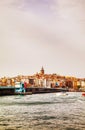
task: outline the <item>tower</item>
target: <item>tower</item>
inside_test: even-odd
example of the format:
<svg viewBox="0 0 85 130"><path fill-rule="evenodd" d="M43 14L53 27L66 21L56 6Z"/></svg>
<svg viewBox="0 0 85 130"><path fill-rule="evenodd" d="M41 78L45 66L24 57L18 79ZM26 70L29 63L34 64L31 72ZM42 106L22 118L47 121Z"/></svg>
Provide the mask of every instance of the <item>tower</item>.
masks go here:
<svg viewBox="0 0 85 130"><path fill-rule="evenodd" d="M40 74L44 75L44 70L43 65L40 71Z"/></svg>

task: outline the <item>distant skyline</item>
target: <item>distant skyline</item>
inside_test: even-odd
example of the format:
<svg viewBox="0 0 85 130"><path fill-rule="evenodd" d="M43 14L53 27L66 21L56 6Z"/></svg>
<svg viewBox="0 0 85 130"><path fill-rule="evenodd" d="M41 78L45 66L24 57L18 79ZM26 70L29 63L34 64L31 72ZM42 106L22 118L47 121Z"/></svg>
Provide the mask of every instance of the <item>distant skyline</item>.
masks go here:
<svg viewBox="0 0 85 130"><path fill-rule="evenodd" d="M27 75L31 75L36 73L40 71L41 67L43 66L45 70L45 73L50 74L55 73L60 75L71 76L82 78L85 78L85 0L5 0L1 0L0 3L0 77L6 76Z"/></svg>

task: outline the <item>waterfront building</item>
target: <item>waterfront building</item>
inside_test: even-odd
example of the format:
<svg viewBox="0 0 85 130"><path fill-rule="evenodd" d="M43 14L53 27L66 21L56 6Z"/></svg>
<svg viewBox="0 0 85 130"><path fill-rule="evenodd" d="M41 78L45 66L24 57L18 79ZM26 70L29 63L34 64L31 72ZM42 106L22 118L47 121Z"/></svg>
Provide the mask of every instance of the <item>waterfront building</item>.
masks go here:
<svg viewBox="0 0 85 130"><path fill-rule="evenodd" d="M11 80L11 86L15 86L15 81L13 77Z"/></svg>
<svg viewBox="0 0 85 130"><path fill-rule="evenodd" d="M45 77L43 80L43 87L47 88L47 81Z"/></svg>
<svg viewBox="0 0 85 130"><path fill-rule="evenodd" d="M81 86L81 80L77 80L77 86Z"/></svg>
<svg viewBox="0 0 85 130"><path fill-rule="evenodd" d="M52 88L54 86L53 83L52 79L50 78L48 78L46 84L47 89L48 88Z"/></svg>
<svg viewBox="0 0 85 130"><path fill-rule="evenodd" d="M36 76L34 80L34 85L35 87L39 87L39 80Z"/></svg>
<svg viewBox="0 0 85 130"><path fill-rule="evenodd" d="M85 92L85 80L81 80L81 85L80 90L84 90Z"/></svg>
<svg viewBox="0 0 85 130"><path fill-rule="evenodd" d="M74 79L73 82L73 90L77 90L78 89L77 84L77 79Z"/></svg>
<svg viewBox="0 0 85 130"><path fill-rule="evenodd" d="M81 80L81 87L85 88L85 81L83 80Z"/></svg>
<svg viewBox="0 0 85 130"><path fill-rule="evenodd" d="M66 87L67 88L68 86L68 89L78 90L80 88L85 88L85 79L80 79L73 77L65 76L61 76L54 73L55 74L45 74L44 68L42 67L39 73L37 73L31 76L27 76L19 75L15 77L10 78L8 77L9 78L5 77L0 79L0 86L16 86L16 82L24 82L22 83L26 82L27 83L27 87L38 87L49 88L53 87L52 88L62 87Z"/></svg>
<svg viewBox="0 0 85 130"><path fill-rule="evenodd" d="M35 83L34 82L34 78L29 78L29 83L31 86L32 87L33 85L33 88Z"/></svg>
<svg viewBox="0 0 85 130"><path fill-rule="evenodd" d="M2 80L0 78L0 86L2 86Z"/></svg>
<svg viewBox="0 0 85 130"><path fill-rule="evenodd" d="M16 82L15 84L15 88L20 88L20 82Z"/></svg>
<svg viewBox="0 0 85 130"><path fill-rule="evenodd" d="M40 78L39 81L39 87L44 87L44 82L43 78Z"/></svg>
<svg viewBox="0 0 85 130"><path fill-rule="evenodd" d="M11 86L11 78L7 78L7 81L6 86Z"/></svg>

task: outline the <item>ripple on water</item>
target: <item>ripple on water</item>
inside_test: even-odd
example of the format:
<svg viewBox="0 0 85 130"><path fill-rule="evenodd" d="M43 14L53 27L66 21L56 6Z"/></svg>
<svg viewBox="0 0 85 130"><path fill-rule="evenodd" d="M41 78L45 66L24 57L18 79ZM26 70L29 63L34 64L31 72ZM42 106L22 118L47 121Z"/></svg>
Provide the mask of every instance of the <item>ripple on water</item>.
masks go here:
<svg viewBox="0 0 85 130"><path fill-rule="evenodd" d="M7 130L5 129L11 130L9 129L22 130L44 130L85 130L85 97L84 99L81 95L80 97L80 93L74 94L76 93L69 93L68 95L64 96L58 96L57 98L56 94L41 94L24 96L20 97L16 96L1 97L0 100L0 129L3 130Z"/></svg>

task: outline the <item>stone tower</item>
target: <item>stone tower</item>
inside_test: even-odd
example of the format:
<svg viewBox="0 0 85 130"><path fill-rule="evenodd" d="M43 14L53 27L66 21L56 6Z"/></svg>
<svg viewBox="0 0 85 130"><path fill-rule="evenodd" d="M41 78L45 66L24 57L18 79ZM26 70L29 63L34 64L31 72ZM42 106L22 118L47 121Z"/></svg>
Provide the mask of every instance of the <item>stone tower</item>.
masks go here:
<svg viewBox="0 0 85 130"><path fill-rule="evenodd" d="M42 67L40 71L41 74L44 75L44 68Z"/></svg>

